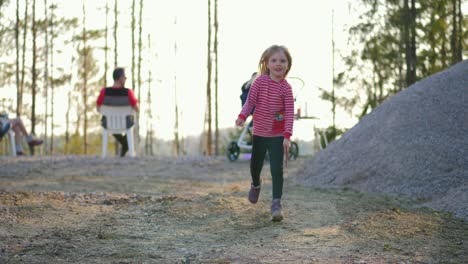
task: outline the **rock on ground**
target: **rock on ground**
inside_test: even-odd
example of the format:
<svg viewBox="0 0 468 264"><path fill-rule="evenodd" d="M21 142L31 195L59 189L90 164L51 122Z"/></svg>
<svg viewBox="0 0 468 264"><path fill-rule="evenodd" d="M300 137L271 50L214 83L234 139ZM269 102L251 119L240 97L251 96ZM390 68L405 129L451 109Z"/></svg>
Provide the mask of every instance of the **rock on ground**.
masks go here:
<svg viewBox="0 0 468 264"><path fill-rule="evenodd" d="M303 184L325 187L340 187L347 186L360 190L372 192L382 192L394 195L401 195L420 201L424 205L437 210L451 212L458 217L468 219L468 59L450 68L422 80L393 96L365 117L338 140L329 145L327 149L317 154L310 162L306 162L304 176L298 180Z"/></svg>

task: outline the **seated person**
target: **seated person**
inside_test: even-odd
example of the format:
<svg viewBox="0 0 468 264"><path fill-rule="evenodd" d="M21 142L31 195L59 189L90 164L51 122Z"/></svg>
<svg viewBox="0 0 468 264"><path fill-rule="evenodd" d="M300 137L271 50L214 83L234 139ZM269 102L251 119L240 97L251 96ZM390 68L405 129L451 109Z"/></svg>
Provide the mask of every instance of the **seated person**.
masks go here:
<svg viewBox="0 0 468 264"><path fill-rule="evenodd" d="M9 129L12 129L15 133L15 143L17 155L25 155L21 144L24 136L26 137L26 141L30 147L34 147L43 143L43 140L37 139L31 134L27 132L23 122L20 118L9 119L7 114L0 114L0 142L4 136L8 133Z"/></svg>
<svg viewBox="0 0 468 264"><path fill-rule="evenodd" d="M114 84L110 87L105 87L101 89L100 93L96 102L98 112L101 105L120 106L130 106L137 112L139 111L138 102L132 90L125 87L126 77L124 68L116 68L113 72L113 76ZM121 151L120 156L124 157L128 150L128 144L127 139L125 134L112 134L121 145Z"/></svg>

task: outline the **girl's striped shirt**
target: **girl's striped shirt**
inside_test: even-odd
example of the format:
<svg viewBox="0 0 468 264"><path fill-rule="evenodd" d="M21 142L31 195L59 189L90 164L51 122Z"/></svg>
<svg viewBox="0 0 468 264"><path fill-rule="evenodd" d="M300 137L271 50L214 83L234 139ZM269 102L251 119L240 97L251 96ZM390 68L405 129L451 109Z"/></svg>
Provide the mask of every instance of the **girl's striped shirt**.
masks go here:
<svg viewBox="0 0 468 264"><path fill-rule="evenodd" d="M294 100L291 85L284 79L278 82L273 80L267 75L262 75L254 81L250 89L247 101L244 105L240 114L239 113L239 118L245 120L253 108L255 107L253 118L254 123L253 130L254 135L266 137L272 137L283 136L288 139L291 137L293 131L294 113Z"/></svg>

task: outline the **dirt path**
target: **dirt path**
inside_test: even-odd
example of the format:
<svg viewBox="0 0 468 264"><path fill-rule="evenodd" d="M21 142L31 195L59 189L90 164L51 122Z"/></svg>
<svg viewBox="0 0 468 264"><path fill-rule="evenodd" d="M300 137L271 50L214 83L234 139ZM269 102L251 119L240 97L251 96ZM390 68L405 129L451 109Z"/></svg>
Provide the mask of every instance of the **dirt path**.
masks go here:
<svg viewBox="0 0 468 264"><path fill-rule="evenodd" d="M468 257L468 224L444 214L422 209L404 200L346 190L324 190L299 186L294 183L294 176L300 174L304 160L291 162L286 175L283 204L286 218L281 224L269 221L271 189L268 165L263 170L264 185L258 205L250 205L246 199L249 177L248 161L231 163L223 159L207 159L197 158L174 160L162 158L112 159L101 162L99 158L85 157L44 157L40 158L0 159L0 263L464 263Z"/></svg>

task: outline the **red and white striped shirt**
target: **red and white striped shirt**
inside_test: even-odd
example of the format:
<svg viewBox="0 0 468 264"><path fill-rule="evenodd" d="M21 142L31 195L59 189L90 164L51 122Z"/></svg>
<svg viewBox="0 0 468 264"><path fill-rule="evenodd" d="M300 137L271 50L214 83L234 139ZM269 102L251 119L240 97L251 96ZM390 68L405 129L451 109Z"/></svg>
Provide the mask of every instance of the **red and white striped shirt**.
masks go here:
<svg viewBox="0 0 468 264"><path fill-rule="evenodd" d="M291 85L284 79L278 82L273 80L267 75L262 75L255 80L251 86L247 100L243 107L239 117L244 120L248 117L251 110L255 107L253 118L254 123L253 132L254 135L266 137L272 137L283 136L288 139L291 137L293 129L294 115L294 100Z"/></svg>

